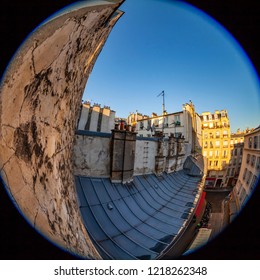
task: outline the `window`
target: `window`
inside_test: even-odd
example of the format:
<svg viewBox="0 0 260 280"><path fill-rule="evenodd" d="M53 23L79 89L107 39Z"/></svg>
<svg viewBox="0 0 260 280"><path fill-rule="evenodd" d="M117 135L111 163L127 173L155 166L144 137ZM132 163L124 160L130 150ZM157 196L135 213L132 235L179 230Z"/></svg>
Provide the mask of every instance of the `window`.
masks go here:
<svg viewBox="0 0 260 280"><path fill-rule="evenodd" d="M245 200L247 195L246 196L246 191L242 186L242 188L239 200L241 201L241 205Z"/></svg>
<svg viewBox="0 0 260 280"><path fill-rule="evenodd" d="M208 115L209 120L212 120L212 115L210 115L212 114Z"/></svg>
<svg viewBox="0 0 260 280"><path fill-rule="evenodd" d="M225 130L223 132L223 137L226 138L228 137L228 132L229 131Z"/></svg>
<svg viewBox="0 0 260 280"><path fill-rule="evenodd" d="M203 118L204 121L207 121L207 115L204 115Z"/></svg>
<svg viewBox="0 0 260 280"><path fill-rule="evenodd" d="M204 151L203 154L204 157L207 157L207 151Z"/></svg>
<svg viewBox="0 0 260 280"><path fill-rule="evenodd" d="M246 163L248 164L250 161L250 154L247 154Z"/></svg>
<svg viewBox="0 0 260 280"><path fill-rule="evenodd" d="M204 146L204 148L207 148L208 147L208 143L209 142L205 141Z"/></svg>
<svg viewBox="0 0 260 280"><path fill-rule="evenodd" d="M231 171L231 176L234 176L234 168L232 168Z"/></svg>
<svg viewBox="0 0 260 280"><path fill-rule="evenodd" d="M155 127L159 127L159 120L157 119L155 119L153 123Z"/></svg>
<svg viewBox="0 0 260 280"><path fill-rule="evenodd" d="M257 177L258 176L254 175L250 185L250 190L252 191L256 185L257 181Z"/></svg>
<svg viewBox="0 0 260 280"><path fill-rule="evenodd" d="M216 120L218 119L218 114L214 114L215 121Z"/></svg>
<svg viewBox="0 0 260 280"><path fill-rule="evenodd" d="M221 112L221 117L225 117L226 115L224 111Z"/></svg>
<svg viewBox="0 0 260 280"><path fill-rule="evenodd" d="M213 128L213 123L211 121L209 124L209 128Z"/></svg>
<svg viewBox="0 0 260 280"><path fill-rule="evenodd" d="M216 161L218 160L214 161L214 166L216 166L217 168L218 164L218 161Z"/></svg>
<svg viewBox="0 0 260 280"><path fill-rule="evenodd" d="M248 172L246 183L248 186L250 182L252 177L252 172Z"/></svg>
<svg viewBox="0 0 260 280"><path fill-rule="evenodd" d="M224 150L223 153L223 157L226 158L227 158L228 154L227 150Z"/></svg>
<svg viewBox="0 0 260 280"><path fill-rule="evenodd" d="M151 128L151 120L148 120L147 127L148 132Z"/></svg>
<svg viewBox="0 0 260 280"><path fill-rule="evenodd" d="M178 132L174 133L175 138L181 138L182 134L181 132Z"/></svg>
<svg viewBox="0 0 260 280"><path fill-rule="evenodd" d="M213 155L213 151L211 151L213 150L209 151L209 156L212 157Z"/></svg>
<svg viewBox="0 0 260 280"><path fill-rule="evenodd" d="M234 158L233 161L233 165L236 165L236 158Z"/></svg>
<svg viewBox="0 0 260 280"><path fill-rule="evenodd" d="M180 115L174 115L174 122L176 125L180 125Z"/></svg>
<svg viewBox="0 0 260 280"><path fill-rule="evenodd" d="M257 149L258 147L258 136L254 136L254 149Z"/></svg>
<svg viewBox="0 0 260 280"><path fill-rule="evenodd" d="M251 166L254 167L256 159L256 156L254 155L252 155L251 160Z"/></svg>
<svg viewBox="0 0 260 280"><path fill-rule="evenodd" d="M247 175L247 168L245 168L243 175L243 179L244 181Z"/></svg>
<svg viewBox="0 0 260 280"><path fill-rule="evenodd" d="M219 138L220 136L220 132L218 131L216 131L216 138Z"/></svg>
<svg viewBox="0 0 260 280"><path fill-rule="evenodd" d="M248 147L251 148L252 148L252 137L249 137Z"/></svg>
<svg viewBox="0 0 260 280"><path fill-rule="evenodd" d="M237 195L239 195L239 192L240 194L242 187L243 189L242 183L239 181L237 189Z"/></svg>
<svg viewBox="0 0 260 280"><path fill-rule="evenodd" d="M258 157L257 160L256 169L259 170L260 168L260 157Z"/></svg>
<svg viewBox="0 0 260 280"><path fill-rule="evenodd" d="M215 143L216 148L217 147L220 147L220 141L218 139Z"/></svg>
<svg viewBox="0 0 260 280"><path fill-rule="evenodd" d="M219 157L219 150L215 150L215 157Z"/></svg>
<svg viewBox="0 0 260 280"><path fill-rule="evenodd" d="M223 147L227 147L226 148L228 147L228 142L229 141L225 140L223 142Z"/></svg>
<svg viewBox="0 0 260 280"><path fill-rule="evenodd" d="M228 167L226 176L229 176L230 174L230 169Z"/></svg>
<svg viewBox="0 0 260 280"><path fill-rule="evenodd" d="M240 148L240 154L242 157L243 153L243 148Z"/></svg>
<svg viewBox="0 0 260 280"><path fill-rule="evenodd" d="M208 135L205 131L204 136L204 138L207 139L208 137Z"/></svg>
<svg viewBox="0 0 260 280"><path fill-rule="evenodd" d="M163 122L163 127L168 127L168 117L164 117ZM176 123L176 125L177 125L177 124Z"/></svg>
<svg viewBox="0 0 260 280"><path fill-rule="evenodd" d="M211 140L210 143L210 148L213 148L213 144Z"/></svg>

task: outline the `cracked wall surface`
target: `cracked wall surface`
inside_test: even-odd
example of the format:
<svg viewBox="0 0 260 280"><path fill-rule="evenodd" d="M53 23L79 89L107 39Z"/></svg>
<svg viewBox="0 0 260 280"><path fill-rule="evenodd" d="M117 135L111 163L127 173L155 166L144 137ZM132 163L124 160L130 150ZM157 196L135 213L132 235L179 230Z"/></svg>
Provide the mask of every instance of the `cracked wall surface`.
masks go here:
<svg viewBox="0 0 260 280"><path fill-rule="evenodd" d="M93 3L59 15L45 23L35 30L17 52L9 66L2 81L0 89L0 166L1 176L13 200L31 224L45 236L64 248L83 257L96 258L100 257L89 238L80 217L75 190L72 168L72 154L74 134L83 92L89 75L98 56L112 28L122 13L116 10L123 1L103 1L97 5Z"/></svg>

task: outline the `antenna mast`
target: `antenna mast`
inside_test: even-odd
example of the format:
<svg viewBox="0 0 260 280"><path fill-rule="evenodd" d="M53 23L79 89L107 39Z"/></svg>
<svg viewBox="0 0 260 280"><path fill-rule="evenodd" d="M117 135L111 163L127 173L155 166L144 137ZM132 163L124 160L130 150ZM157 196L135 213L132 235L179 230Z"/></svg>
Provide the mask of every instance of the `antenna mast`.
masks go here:
<svg viewBox="0 0 260 280"><path fill-rule="evenodd" d="M158 93L157 97L161 96L163 97L162 112L163 119L162 128L162 135L164 135L164 118L166 113L165 106L165 94L164 90L159 94Z"/></svg>
<svg viewBox="0 0 260 280"><path fill-rule="evenodd" d="M163 117L164 116L166 112L165 109L165 94L164 90L159 94L158 93L157 97L162 96L163 97L162 112Z"/></svg>

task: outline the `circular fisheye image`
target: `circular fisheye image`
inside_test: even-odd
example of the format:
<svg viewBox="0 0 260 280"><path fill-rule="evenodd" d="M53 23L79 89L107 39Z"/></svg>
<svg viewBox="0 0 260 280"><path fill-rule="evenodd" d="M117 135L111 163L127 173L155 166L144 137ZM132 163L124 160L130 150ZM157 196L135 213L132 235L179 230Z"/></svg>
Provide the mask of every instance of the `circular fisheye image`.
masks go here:
<svg viewBox="0 0 260 280"><path fill-rule="evenodd" d="M259 78L247 54L227 30L207 14L183 1L135 0L77 1L49 17L30 34L14 55L1 78L0 91L0 172L1 180L14 204L32 227L51 242L74 255L84 259L139 260L171 259L189 256L218 237L220 233L236 220L253 193L259 180L260 162L260 121Z"/></svg>

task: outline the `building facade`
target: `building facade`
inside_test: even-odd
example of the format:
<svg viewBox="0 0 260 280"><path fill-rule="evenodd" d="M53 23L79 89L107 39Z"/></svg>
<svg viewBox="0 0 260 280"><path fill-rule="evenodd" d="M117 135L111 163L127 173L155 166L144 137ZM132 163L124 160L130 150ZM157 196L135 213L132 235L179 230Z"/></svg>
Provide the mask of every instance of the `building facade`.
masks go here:
<svg viewBox="0 0 260 280"><path fill-rule="evenodd" d="M108 106L101 107L100 104L95 103L92 107L90 103L91 102L85 102L83 103L82 103L80 115L78 122L78 130L82 130L93 131L98 132L111 133L111 131L114 127L115 121L115 111L111 110Z"/></svg>
<svg viewBox="0 0 260 280"><path fill-rule="evenodd" d="M239 177L233 192L233 195L236 201L238 210L243 207L243 206L252 193L259 179L260 165L260 127L257 128L245 135L244 142L244 148L241 168L240 170Z"/></svg>
<svg viewBox="0 0 260 280"><path fill-rule="evenodd" d="M152 113L152 116L143 115L139 113L131 114L128 118L128 124L134 126L138 136L143 137L147 137L162 136L166 139L173 136L176 138L180 138L184 139L184 143L186 146L187 153L201 153L202 137L201 125L201 121L199 115L195 112L195 107L192 102L183 105L183 110L181 111L167 114L165 110L165 115L157 115L156 113Z"/></svg>
<svg viewBox="0 0 260 280"><path fill-rule="evenodd" d="M223 110L219 111L217 109L214 113L206 112L202 113L201 117L202 127L202 144L203 156L207 158L207 162L208 172L206 180L206 187L223 187L223 179L226 172L226 169L230 161L231 156L230 145L231 141L230 124L227 111Z"/></svg>
<svg viewBox="0 0 260 280"><path fill-rule="evenodd" d="M231 157L229 162L226 168L226 171L224 175L224 179L223 186L226 188L232 188L235 186L238 179L239 174L242 162L243 153L244 145L244 136L246 133L246 131L242 131L239 130L238 129L236 133L231 133L230 146L230 153Z"/></svg>

